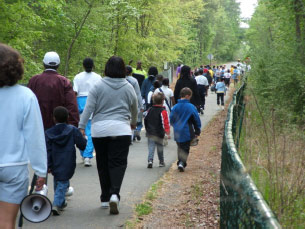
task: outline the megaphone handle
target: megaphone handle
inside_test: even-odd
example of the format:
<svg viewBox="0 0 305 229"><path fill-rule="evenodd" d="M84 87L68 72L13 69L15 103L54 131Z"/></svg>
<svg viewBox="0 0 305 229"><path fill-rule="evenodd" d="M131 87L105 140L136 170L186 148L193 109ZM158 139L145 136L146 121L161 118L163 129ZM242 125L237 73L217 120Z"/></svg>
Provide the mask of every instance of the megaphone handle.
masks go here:
<svg viewBox="0 0 305 229"><path fill-rule="evenodd" d="M34 190L35 184L36 186L37 178L38 178L36 174L34 174L32 179L31 186L29 193L30 194L32 194Z"/></svg>
<svg viewBox="0 0 305 229"><path fill-rule="evenodd" d="M37 176L38 175L34 174L32 180L30 189L29 194L33 194L32 193L34 190L35 185L37 180ZM21 212L20 211L20 215L18 224L18 228L22 228L23 224L23 216Z"/></svg>

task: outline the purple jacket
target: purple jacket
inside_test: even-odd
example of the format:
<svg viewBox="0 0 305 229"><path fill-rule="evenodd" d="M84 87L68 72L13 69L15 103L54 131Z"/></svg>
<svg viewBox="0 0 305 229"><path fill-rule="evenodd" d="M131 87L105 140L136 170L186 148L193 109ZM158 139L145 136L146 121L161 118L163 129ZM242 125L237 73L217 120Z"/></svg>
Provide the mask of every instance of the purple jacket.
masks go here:
<svg viewBox="0 0 305 229"><path fill-rule="evenodd" d="M40 74L32 77L28 83L28 87L33 91L36 96L38 100L42 116L45 131L55 125L53 118L53 110L58 106L62 106L68 109L69 113L69 123L77 127L78 127L79 117L78 106L76 101L76 97L74 92L70 81L56 72L57 71L47 70Z"/></svg>

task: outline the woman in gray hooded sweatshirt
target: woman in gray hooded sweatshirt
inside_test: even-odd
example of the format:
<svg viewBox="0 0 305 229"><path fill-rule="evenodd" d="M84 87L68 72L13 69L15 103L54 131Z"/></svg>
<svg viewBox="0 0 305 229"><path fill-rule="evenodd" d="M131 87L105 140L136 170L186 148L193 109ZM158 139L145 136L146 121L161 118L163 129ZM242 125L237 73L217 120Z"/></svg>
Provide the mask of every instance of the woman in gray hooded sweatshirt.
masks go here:
<svg viewBox="0 0 305 229"><path fill-rule="evenodd" d="M118 214L119 210L120 190L121 186L127 166L127 160L129 149L131 142L132 129L135 129L137 121L137 98L133 88L126 79L126 69L123 59L114 55L107 62L105 68L105 77L100 80L89 92L86 105L80 120L79 127L84 136L85 127L91 114L93 115L92 120L92 138L96 153L96 159L101 189L102 192L100 198L103 209L110 207L110 214Z"/></svg>

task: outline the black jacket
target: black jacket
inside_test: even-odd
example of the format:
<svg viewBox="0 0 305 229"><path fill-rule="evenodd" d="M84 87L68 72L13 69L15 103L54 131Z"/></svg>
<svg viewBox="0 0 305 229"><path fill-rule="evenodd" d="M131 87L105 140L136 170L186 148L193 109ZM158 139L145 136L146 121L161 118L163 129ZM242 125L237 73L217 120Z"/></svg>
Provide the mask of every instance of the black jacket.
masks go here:
<svg viewBox="0 0 305 229"><path fill-rule="evenodd" d="M76 167L76 153L75 144L80 150L84 150L86 147L87 141L82 135L80 131L76 127L66 124L62 123L56 125L49 129L45 132L47 149L48 157L48 168L51 169L53 175L57 180L62 181L66 181L72 178Z"/></svg>
<svg viewBox="0 0 305 229"><path fill-rule="evenodd" d="M180 98L180 91L185 87L187 87L191 89L193 94L190 100L191 103L196 107L200 105L200 98L197 85L196 80L192 78L182 78L178 79L175 86L174 93L175 102L177 103Z"/></svg>
<svg viewBox="0 0 305 229"><path fill-rule="evenodd" d="M163 139L165 135L165 133L169 134L170 130L168 115L166 109L161 105L153 105L147 112L147 114L144 119L144 121L147 137L155 136L159 138Z"/></svg>

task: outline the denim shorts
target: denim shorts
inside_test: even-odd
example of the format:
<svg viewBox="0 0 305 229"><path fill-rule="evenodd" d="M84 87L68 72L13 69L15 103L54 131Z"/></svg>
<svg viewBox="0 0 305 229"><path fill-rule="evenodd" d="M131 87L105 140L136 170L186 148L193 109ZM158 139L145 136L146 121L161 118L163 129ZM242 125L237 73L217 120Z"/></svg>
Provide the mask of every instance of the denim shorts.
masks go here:
<svg viewBox="0 0 305 229"><path fill-rule="evenodd" d="M20 204L24 197L27 195L29 183L29 178L28 165L23 165L19 166L14 166L0 167L0 201L10 203L16 204Z"/></svg>

